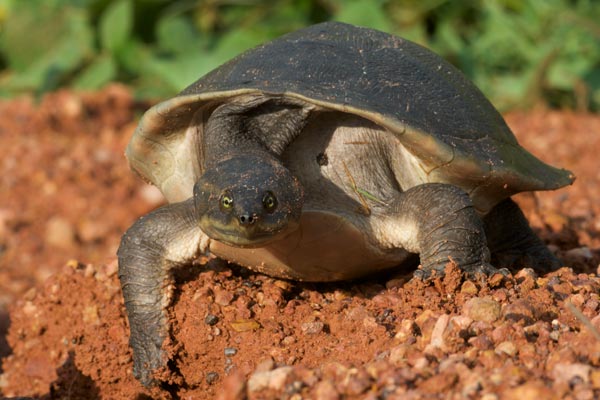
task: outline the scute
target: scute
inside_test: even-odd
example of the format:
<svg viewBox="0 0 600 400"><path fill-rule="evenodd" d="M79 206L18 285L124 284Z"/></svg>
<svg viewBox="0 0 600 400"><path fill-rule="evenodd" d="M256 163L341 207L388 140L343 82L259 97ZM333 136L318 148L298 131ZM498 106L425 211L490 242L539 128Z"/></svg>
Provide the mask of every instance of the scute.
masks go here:
<svg viewBox="0 0 600 400"><path fill-rule="evenodd" d="M501 116L479 90L459 71L434 53L418 45L398 37L373 30L340 23L328 22L297 31L243 53L190 85L179 96L155 106L145 114L127 151L132 168L161 189L169 201L180 201L191 194L191 181L201 174L202 164L195 150L181 144L189 140L190 129L201 130L201 121L196 114L209 104L222 102L231 97L246 93L293 97L322 107L356 114L377 123L398 137L403 146L415 155L429 172L430 181L456 184L470 193L480 211L485 212L500 200L520 191L555 189L572 183L574 178L571 172L546 165L521 147Z"/></svg>

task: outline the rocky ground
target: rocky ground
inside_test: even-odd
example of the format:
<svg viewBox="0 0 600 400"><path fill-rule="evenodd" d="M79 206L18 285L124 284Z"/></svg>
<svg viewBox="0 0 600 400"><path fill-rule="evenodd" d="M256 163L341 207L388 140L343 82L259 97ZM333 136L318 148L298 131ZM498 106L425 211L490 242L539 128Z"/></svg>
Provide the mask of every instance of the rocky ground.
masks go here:
<svg viewBox="0 0 600 400"><path fill-rule="evenodd" d="M592 399L600 397L600 201L600 116L541 110L512 113L506 117L522 144L545 161L572 170L578 178L573 186L555 192L520 195L516 198L538 233L564 261L565 268L543 276L517 266L507 278L497 275L478 282L469 281L451 264L445 276L426 283L410 279L412 271L401 271L363 281L334 284L304 284L271 279L214 259L205 259L177 274L176 295L171 311L173 363L167 386L147 391L133 377L124 307L116 272L115 252L122 232L140 215L162 203L161 195L129 173L122 152L146 104L136 104L126 89L115 85L98 93L81 95L65 91L47 95L39 104L28 98L0 102L0 369L0 395L79 399L111 398L332 399L547 399Z"/></svg>

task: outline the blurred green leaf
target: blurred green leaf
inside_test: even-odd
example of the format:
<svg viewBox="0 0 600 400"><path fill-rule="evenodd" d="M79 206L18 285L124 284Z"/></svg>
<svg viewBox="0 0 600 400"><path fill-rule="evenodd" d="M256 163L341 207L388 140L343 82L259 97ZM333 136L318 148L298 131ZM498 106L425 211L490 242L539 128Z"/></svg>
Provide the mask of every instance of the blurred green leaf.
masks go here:
<svg viewBox="0 0 600 400"><path fill-rule="evenodd" d="M61 86L94 89L114 79L132 85L139 96L169 96L179 91L202 75L248 48L304 26L328 20L336 20L395 33L432 49L456 65L502 110L542 103L554 106L577 106L600 110L600 0L475 0L463 2L441 0L242 0L0 0L0 84L0 94L5 96L25 92L43 93Z"/></svg>
<svg viewBox="0 0 600 400"><path fill-rule="evenodd" d="M123 72L130 76L134 77L133 80L144 74L146 70L146 62L152 55L152 48L144 44L137 40L132 39L122 46L119 53L119 66Z"/></svg>
<svg viewBox="0 0 600 400"><path fill-rule="evenodd" d="M212 52L210 62L205 62L203 67L207 68L202 73L208 72L210 70L236 56L237 55L270 39L266 32L261 30L249 28L242 28L233 30L223 35L217 43Z"/></svg>
<svg viewBox="0 0 600 400"><path fill-rule="evenodd" d="M73 82L73 86L75 89L86 90L96 90L101 88L116 78L117 70L117 66L116 66L113 58L108 55L104 55L97 58L79 74Z"/></svg>
<svg viewBox="0 0 600 400"><path fill-rule="evenodd" d="M119 0L110 4L101 16L99 28L100 32L100 41L102 48L112 53L116 53L128 40L131 34L133 23L133 6L131 0Z"/></svg>
<svg viewBox="0 0 600 400"><path fill-rule="evenodd" d="M334 16L334 20L371 28L389 32L391 28L389 21L383 9L383 1L379 0L352 0L340 2L340 7L338 11Z"/></svg>
<svg viewBox="0 0 600 400"><path fill-rule="evenodd" d="M48 6L38 8L34 11L29 10L31 14L18 14L19 18L11 18L7 24L7 31L11 33L2 37L2 48L14 72L4 77L0 81L1 93L8 94L24 90L42 92L55 89L66 80L69 74L73 72L82 61L91 54L92 46L92 33L89 28L86 16L80 10L73 8L59 10ZM57 21L61 22L55 26L47 26ZM32 38L36 38L37 42L31 44ZM30 35L23 35L26 31Z"/></svg>
<svg viewBox="0 0 600 400"><path fill-rule="evenodd" d="M193 25L189 18L181 15L176 16L167 16L159 20L156 31L157 43L160 50L183 54L192 51L197 51L206 42Z"/></svg>

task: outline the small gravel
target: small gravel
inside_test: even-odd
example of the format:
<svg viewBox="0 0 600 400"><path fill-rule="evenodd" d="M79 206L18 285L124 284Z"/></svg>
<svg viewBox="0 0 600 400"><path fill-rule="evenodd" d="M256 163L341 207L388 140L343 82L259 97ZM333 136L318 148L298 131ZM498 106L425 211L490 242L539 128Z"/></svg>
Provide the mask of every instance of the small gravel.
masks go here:
<svg viewBox="0 0 600 400"><path fill-rule="evenodd" d="M236 348L228 347L224 349L224 352L225 356L229 357L234 356L237 352L238 350Z"/></svg>
<svg viewBox="0 0 600 400"><path fill-rule="evenodd" d="M217 324L219 320L219 319L217 316L210 314L208 315L207 315L205 319L205 323L210 326L213 326Z"/></svg>
<svg viewBox="0 0 600 400"><path fill-rule="evenodd" d="M219 374L216 372L208 372L206 375L206 383L208 383L210 385L214 384L219 378Z"/></svg>
<svg viewBox="0 0 600 400"><path fill-rule="evenodd" d="M493 322L500 318L501 314L501 307L498 302L489 297L481 298L477 297L471 299L465 304L464 313L470 318L476 321Z"/></svg>

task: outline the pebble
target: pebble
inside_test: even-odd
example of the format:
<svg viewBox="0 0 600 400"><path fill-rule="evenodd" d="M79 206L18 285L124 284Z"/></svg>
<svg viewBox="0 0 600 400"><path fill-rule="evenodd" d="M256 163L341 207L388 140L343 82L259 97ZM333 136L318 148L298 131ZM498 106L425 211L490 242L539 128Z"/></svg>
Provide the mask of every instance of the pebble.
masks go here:
<svg viewBox="0 0 600 400"><path fill-rule="evenodd" d="M512 356L516 355L517 351L517 347L516 346L513 342L509 341L504 341L497 345L495 349L496 354L500 354L504 353L512 357Z"/></svg>
<svg viewBox="0 0 600 400"><path fill-rule="evenodd" d="M270 371L256 372L250 376L247 383L249 392L252 393L267 389L278 390L282 390L284 387L287 379L294 369L290 366L285 366Z"/></svg>
<svg viewBox="0 0 600 400"><path fill-rule="evenodd" d="M301 329L303 333L308 335L312 335L320 333L324 330L325 324L321 321L314 321L312 322L306 322L301 325Z"/></svg>
<svg viewBox="0 0 600 400"><path fill-rule="evenodd" d="M391 364L398 366L404 364L407 360L406 356L410 346L403 344L400 345L395 347L390 350L389 360Z"/></svg>
<svg viewBox="0 0 600 400"><path fill-rule="evenodd" d="M443 349L445 346L443 335L448 325L450 318L449 314L442 314L436 322L431 335L431 339L429 347L434 348L438 348Z"/></svg>
<svg viewBox="0 0 600 400"><path fill-rule="evenodd" d="M360 395L366 391L370 387L371 383L371 379L367 372L364 369L350 368L342 379L339 385L344 394L351 396L351 397Z"/></svg>
<svg viewBox="0 0 600 400"><path fill-rule="evenodd" d="M62 111L63 116L74 119L78 117L82 114L83 108L83 103L81 99L71 94L67 94L63 99L61 108L60 106L58 110Z"/></svg>
<svg viewBox="0 0 600 400"><path fill-rule="evenodd" d="M255 373L269 371L275 368L275 363L272 357L269 357L259 362L255 369Z"/></svg>
<svg viewBox="0 0 600 400"><path fill-rule="evenodd" d="M99 220L94 220L88 217L83 219L77 223L77 235L80 240L86 243L97 241L108 235L112 226L107 221Z"/></svg>
<svg viewBox="0 0 600 400"><path fill-rule="evenodd" d="M215 289L214 294L214 299L215 303L221 306L225 306L229 305L232 301L235 295L231 292L223 289Z"/></svg>
<svg viewBox="0 0 600 400"><path fill-rule="evenodd" d="M549 338L557 343L560 338L561 334L559 331L553 331L549 334Z"/></svg>
<svg viewBox="0 0 600 400"><path fill-rule="evenodd" d="M323 372L323 376L326 377L334 378L336 381L346 374L349 368L341 363L339 362L333 361L325 364L320 368Z"/></svg>
<svg viewBox="0 0 600 400"><path fill-rule="evenodd" d="M500 286L505 277L503 274L499 273L494 273L488 280L488 285L491 287L496 287Z"/></svg>
<svg viewBox="0 0 600 400"><path fill-rule="evenodd" d="M47 222L46 227L45 238L46 242L56 247L67 249L73 246L75 242L75 231L72 224L64 218L60 217L53 217Z"/></svg>
<svg viewBox="0 0 600 400"><path fill-rule="evenodd" d="M362 322L364 328L365 328L368 330L376 329L378 326L378 324L376 318L371 316L368 316L364 318Z"/></svg>
<svg viewBox="0 0 600 400"><path fill-rule="evenodd" d="M561 382L565 382L570 383L573 379L577 378L581 379L585 383L589 382L592 368L590 365L579 363L557 363L554 367L552 371L552 375L556 381Z"/></svg>
<svg viewBox="0 0 600 400"><path fill-rule="evenodd" d="M367 310L364 306L357 306L348 310L347 314L346 315L348 319L355 321L359 321L369 316L369 312Z"/></svg>
<svg viewBox="0 0 600 400"><path fill-rule="evenodd" d="M219 374L216 372L208 372L206 375L206 381L208 384L212 384L216 382L219 378Z"/></svg>
<svg viewBox="0 0 600 400"><path fill-rule="evenodd" d="M491 340L488 336L484 334L480 334L480 335L475 336L468 339L468 343L476 349L481 350L487 350L492 348L493 344Z"/></svg>
<svg viewBox="0 0 600 400"><path fill-rule="evenodd" d="M335 290L333 296L334 300L339 301L341 301L349 297L350 297L350 295L348 291L340 290Z"/></svg>
<svg viewBox="0 0 600 400"><path fill-rule="evenodd" d="M501 305L490 297L481 297L483 298L476 297L467 301L463 309L464 314L475 321L493 322L500 318L501 314Z"/></svg>
<svg viewBox="0 0 600 400"><path fill-rule="evenodd" d="M275 286L285 291L290 290L292 286L292 285L290 282L281 280L276 280L273 282L274 286Z"/></svg>
<svg viewBox="0 0 600 400"><path fill-rule="evenodd" d="M579 293L577 293L570 296L569 301L575 306L579 308L581 308L584 304L586 300L583 294Z"/></svg>
<svg viewBox="0 0 600 400"><path fill-rule="evenodd" d="M408 340L408 338L414 336L415 328L414 330L415 324L414 320L409 319L403 319L400 323L398 330L394 337L397 340L404 342Z"/></svg>
<svg viewBox="0 0 600 400"><path fill-rule="evenodd" d="M237 349L232 347L228 347L224 349L224 355L228 357L233 356L237 353Z"/></svg>
<svg viewBox="0 0 600 400"><path fill-rule="evenodd" d="M296 342L296 338L293 336L287 336L283 338L281 343L284 345L288 346L293 344Z"/></svg>
<svg viewBox="0 0 600 400"><path fill-rule="evenodd" d="M205 317L205 323L210 326L213 326L218 323L219 319L218 317L212 314L210 314Z"/></svg>
<svg viewBox="0 0 600 400"><path fill-rule="evenodd" d="M260 328L260 324L256 321L252 319L242 319L231 322L231 326L234 331L239 332L244 332L258 329Z"/></svg>
<svg viewBox="0 0 600 400"><path fill-rule="evenodd" d="M246 384L244 376L240 371L234 371L224 379L223 386L221 390L219 390L216 399L219 400L240 400L246 398L245 393L245 384Z"/></svg>
<svg viewBox="0 0 600 400"><path fill-rule="evenodd" d="M465 330L469 328L473 321L472 319L466 316L460 315L455 315L450 318L450 324L457 327L461 330Z"/></svg>
<svg viewBox="0 0 600 400"><path fill-rule="evenodd" d="M537 274L533 268L522 268L515 274L515 278L516 280L529 279L536 279L538 278Z"/></svg>
<svg viewBox="0 0 600 400"><path fill-rule="evenodd" d="M543 382L539 381L530 381L518 386L504 391L502 398L505 399L533 400L547 399L551 399L556 398L552 390L546 387Z"/></svg>
<svg viewBox="0 0 600 400"><path fill-rule="evenodd" d="M590 299L589 299L585 302L584 307L592 312L596 311L598 308L600 304L600 302L596 299L592 299L594 298Z"/></svg>
<svg viewBox="0 0 600 400"><path fill-rule="evenodd" d="M114 261L107 263L105 269L105 273L107 277L111 277L117 274L118 270L118 263L116 259Z"/></svg>
<svg viewBox="0 0 600 400"><path fill-rule="evenodd" d="M420 372L422 371L429 366L429 362L427 358L425 357L420 357L416 359L415 359L413 363L413 368L416 370L414 371Z"/></svg>
<svg viewBox="0 0 600 400"><path fill-rule="evenodd" d="M505 319L515 321L523 320L531 324L535 319L535 308L528 301L524 299L520 299L508 304L503 308L502 313Z"/></svg>
<svg viewBox="0 0 600 400"><path fill-rule="evenodd" d="M329 380L324 380L317 383L315 387L315 396L316 400L336 400L340 399L340 395L336 389L333 383Z"/></svg>
<svg viewBox="0 0 600 400"><path fill-rule="evenodd" d="M536 284L538 277L536 273L533 269L529 268L523 268L517 272L514 276L515 280L519 283L520 286L526 285L530 289L534 288Z"/></svg>
<svg viewBox="0 0 600 400"><path fill-rule="evenodd" d="M22 297L23 300L25 300L29 302L35 299L37 292L36 288L34 287L32 288L30 288Z"/></svg>
<svg viewBox="0 0 600 400"><path fill-rule="evenodd" d="M98 325L100 324L99 313L98 307L95 305L89 305L84 308L82 314L82 319L85 324L90 325Z"/></svg>
<svg viewBox="0 0 600 400"><path fill-rule="evenodd" d="M600 390L600 370L596 369L590 372L590 380L593 388L597 390Z"/></svg>
<svg viewBox="0 0 600 400"><path fill-rule="evenodd" d="M471 281L464 281L461 287L461 293L465 294L474 295L478 293L478 289L476 285Z"/></svg>
<svg viewBox="0 0 600 400"><path fill-rule="evenodd" d="M446 370L441 373L435 374L422 382L420 386L420 390L426 394L433 395L440 393L445 393L449 392L456 383L458 379L458 374L454 371Z"/></svg>

